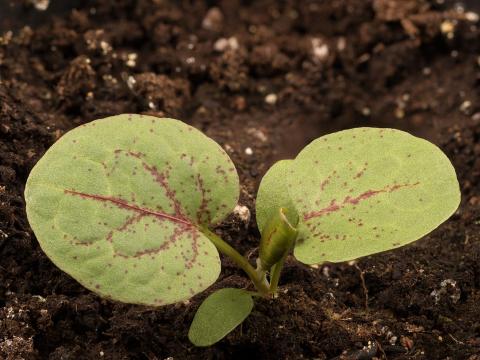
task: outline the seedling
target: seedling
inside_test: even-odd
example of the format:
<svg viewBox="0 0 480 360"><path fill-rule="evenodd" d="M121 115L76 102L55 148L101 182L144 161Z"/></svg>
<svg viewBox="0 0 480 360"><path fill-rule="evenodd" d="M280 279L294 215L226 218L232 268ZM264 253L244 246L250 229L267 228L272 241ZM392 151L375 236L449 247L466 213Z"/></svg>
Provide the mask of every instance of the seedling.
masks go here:
<svg viewBox="0 0 480 360"><path fill-rule="evenodd" d="M401 131L392 129L360 128L342 131L319 138L302 150L294 160L279 161L270 169L261 182L256 203L257 222L261 237L256 267L211 230L230 213L238 201L239 179L233 163L219 145L194 128L176 120L137 115L119 115L83 125L67 133L49 149L32 170L25 189L28 219L44 251L56 265L89 289L104 297L124 302L157 306L183 301L206 289L218 278L220 271L219 250L245 271L253 283L252 290L224 288L211 294L198 309L189 332L189 339L197 346L208 346L220 340L246 318L253 309L253 297L275 297L283 264L292 249L296 258L306 264L346 261L399 247L419 239L445 221L458 208L460 193L455 171L447 157L435 145Z"/></svg>

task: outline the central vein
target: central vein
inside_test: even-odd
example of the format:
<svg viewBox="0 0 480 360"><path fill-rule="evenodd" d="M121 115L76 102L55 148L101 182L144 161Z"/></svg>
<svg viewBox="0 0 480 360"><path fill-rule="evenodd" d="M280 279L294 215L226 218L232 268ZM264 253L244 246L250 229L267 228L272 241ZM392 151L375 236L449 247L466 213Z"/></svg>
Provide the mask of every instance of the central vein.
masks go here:
<svg viewBox="0 0 480 360"><path fill-rule="evenodd" d="M157 211L147 208L141 207L137 205L133 204L121 199L109 196L85 193L72 190L64 190L65 193L73 195L78 196L85 199L90 199L101 202L110 203L115 205L120 208L136 212L153 216L160 218L167 219L171 221L191 226L194 224L184 219L180 218Z"/></svg>

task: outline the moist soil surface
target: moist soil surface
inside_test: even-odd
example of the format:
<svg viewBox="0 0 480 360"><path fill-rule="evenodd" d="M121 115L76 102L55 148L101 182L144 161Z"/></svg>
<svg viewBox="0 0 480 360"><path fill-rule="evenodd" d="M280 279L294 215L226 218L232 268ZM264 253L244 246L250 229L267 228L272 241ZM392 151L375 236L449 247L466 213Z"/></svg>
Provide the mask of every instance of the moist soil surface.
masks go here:
<svg viewBox="0 0 480 360"><path fill-rule="evenodd" d="M257 1L96 1L70 2L53 2L45 13L26 2L0 1L0 227L0 359L302 359L479 359L480 347L480 97L480 32L474 7L463 9L445 1L407 0ZM23 190L29 171L49 146L70 129L91 120L125 112L175 117L199 128L222 145L236 164L242 184L240 204L251 209L250 221L233 214L215 231L254 261L259 238L254 215L256 189L263 174L275 160L293 157L314 138L343 128L375 126L401 128L433 141L447 153L457 170L463 194L460 209L437 230L414 244L353 262L310 267L288 258L278 300L258 300L250 317L222 341L208 348L194 348L187 339L188 327L200 303L212 291L225 286L249 287L246 276L225 257L219 282L187 303L155 308L122 304L99 298L54 266L41 250L26 220Z"/></svg>

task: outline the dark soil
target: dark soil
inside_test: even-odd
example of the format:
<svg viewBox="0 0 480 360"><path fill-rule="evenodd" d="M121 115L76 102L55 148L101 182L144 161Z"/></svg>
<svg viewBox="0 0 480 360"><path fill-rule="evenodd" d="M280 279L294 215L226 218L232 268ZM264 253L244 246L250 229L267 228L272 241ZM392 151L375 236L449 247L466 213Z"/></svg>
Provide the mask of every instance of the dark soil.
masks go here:
<svg viewBox="0 0 480 360"><path fill-rule="evenodd" d="M371 359L480 359L480 57L480 31L470 13L466 15L445 1L409 0L253 1L162 1L158 0L82 1L76 10L56 0L45 14L18 0L15 6L0 0L0 145L0 359ZM242 182L241 203L252 211L252 218L247 225L234 215L217 230L243 253L249 253L259 242L254 217L254 198L261 176L275 160L294 156L309 140L338 129L369 125L401 128L434 141L449 155L457 169L463 193L462 205L455 215L431 235L402 249L362 259L355 263L307 267L290 258L281 284L281 296L275 301L258 301L250 318L217 345L207 348L194 348L185 337L198 304L208 294L200 294L188 303L154 309L101 300L54 266L40 249L25 217L23 191L28 172L49 146L67 130L94 119L126 112L176 117L203 130L226 149L237 166ZM248 285L241 271L224 258L224 270L216 287ZM267 94L276 94L276 104L265 102ZM244 152L250 146L253 156Z"/></svg>

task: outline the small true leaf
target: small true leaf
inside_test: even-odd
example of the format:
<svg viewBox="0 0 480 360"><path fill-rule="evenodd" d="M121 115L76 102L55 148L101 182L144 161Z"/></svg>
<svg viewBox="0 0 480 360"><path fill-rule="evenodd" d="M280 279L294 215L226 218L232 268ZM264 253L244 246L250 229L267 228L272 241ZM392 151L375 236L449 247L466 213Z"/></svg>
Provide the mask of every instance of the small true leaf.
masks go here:
<svg viewBox="0 0 480 360"><path fill-rule="evenodd" d="M219 341L245 320L250 313L253 307L253 302L251 294L243 289L225 288L215 292L208 297L199 307L191 325L188 335L191 342L197 346L209 346Z"/></svg>
<svg viewBox="0 0 480 360"><path fill-rule="evenodd" d="M206 288L217 279L221 267L217 250L199 228L213 224L223 219L237 203L239 189L237 172L227 154L212 140L190 126L176 120L137 115L119 115L83 125L67 133L49 149L33 169L27 182L25 193L28 219L44 251L56 265L88 288L103 296L125 302L155 305L162 305L186 299Z"/></svg>
<svg viewBox="0 0 480 360"><path fill-rule="evenodd" d="M286 215L287 209L283 208L279 208L276 214L272 217L263 230L259 248L260 265L264 271L270 271L271 267L279 261L292 249L298 233L295 227L297 224L291 224L288 220Z"/></svg>
<svg viewBox="0 0 480 360"><path fill-rule="evenodd" d="M453 166L440 149L431 143L399 130L370 128L358 128L339 132L319 138L306 147L291 164L286 181L290 196L300 216L299 233L294 253L297 259L305 263L335 262L349 260L401 246L416 240L430 232L443 222L457 209L460 199L459 186Z"/></svg>
<svg viewBox="0 0 480 360"><path fill-rule="evenodd" d="M286 209L285 213L289 222L294 226L298 223L298 216L295 208L290 199L287 186L286 179L289 174L289 168L293 162L293 160L282 160L275 163L264 176L259 187L256 200L256 218L258 227L262 235L268 222L277 215L280 208L284 208Z"/></svg>

